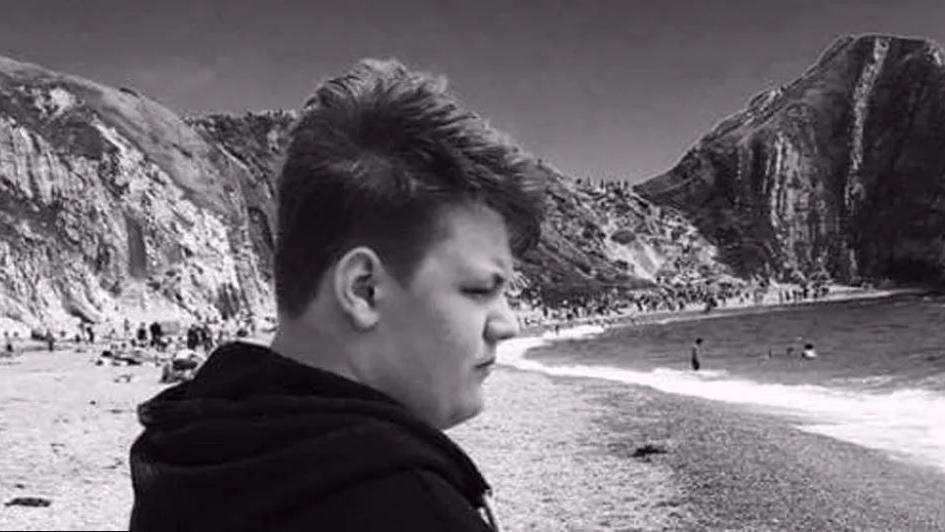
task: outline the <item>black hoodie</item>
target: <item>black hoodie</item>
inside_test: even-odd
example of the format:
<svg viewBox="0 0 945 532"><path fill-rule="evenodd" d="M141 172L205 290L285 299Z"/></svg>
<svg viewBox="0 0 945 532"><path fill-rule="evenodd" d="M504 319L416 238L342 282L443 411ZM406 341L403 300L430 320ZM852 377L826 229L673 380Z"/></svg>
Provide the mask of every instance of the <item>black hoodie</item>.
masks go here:
<svg viewBox="0 0 945 532"><path fill-rule="evenodd" d="M384 530L485 532L496 528L487 503L488 486L470 458L444 434L414 417L400 403L373 389L328 372L302 365L255 344L236 343L223 346L212 354L193 380L171 387L139 406L138 415L145 430L131 447L130 462L135 497L130 530L265 530L362 531Z"/></svg>

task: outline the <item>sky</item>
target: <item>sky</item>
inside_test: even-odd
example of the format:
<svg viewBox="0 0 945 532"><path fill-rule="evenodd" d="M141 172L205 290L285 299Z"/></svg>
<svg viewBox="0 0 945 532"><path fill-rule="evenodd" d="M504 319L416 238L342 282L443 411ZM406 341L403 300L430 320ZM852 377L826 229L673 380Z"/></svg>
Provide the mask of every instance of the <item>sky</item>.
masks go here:
<svg viewBox="0 0 945 532"><path fill-rule="evenodd" d="M945 2L938 0L857 1L803 0L465 0L368 1L358 0L167 0L150 2L118 0L3 0L0 4L0 54L117 87L131 87L181 114L197 114L298 108L319 80L341 74L363 57L396 58L412 68L446 76L461 101L545 161L573 176L639 182L669 170L704 133L745 106L756 93L789 83L805 71L838 36L876 33L928 38L945 44Z"/></svg>

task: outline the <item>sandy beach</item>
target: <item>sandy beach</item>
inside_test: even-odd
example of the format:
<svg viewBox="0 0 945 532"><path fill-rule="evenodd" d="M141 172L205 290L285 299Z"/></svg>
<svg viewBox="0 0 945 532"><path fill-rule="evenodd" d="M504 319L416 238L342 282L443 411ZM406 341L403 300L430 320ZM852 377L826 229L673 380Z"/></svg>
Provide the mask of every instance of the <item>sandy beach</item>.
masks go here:
<svg viewBox="0 0 945 532"><path fill-rule="evenodd" d="M682 495L670 479L671 470L664 464L623 457L609 450L625 444L610 437L607 426L599 422L612 414L605 401L608 384L564 379L554 380L530 373L499 369L487 383L490 406L486 414L450 433L477 459L494 488L496 503L506 530L563 530L670 529L685 516L685 509L672 502ZM158 383L159 369L152 366L95 366L93 353L29 351L0 361L4 385L0 393L0 445L5 450L0 467L0 529L125 529L132 498L127 456L128 447L140 430L134 412L135 405L165 387ZM35 507L6 504L20 496L49 500L49 506ZM643 404L643 393L630 392L632 404Z"/></svg>
<svg viewBox="0 0 945 532"><path fill-rule="evenodd" d="M487 409L481 416L448 432L472 455L492 484L498 517L505 531L727 530L945 530L945 476L939 471L898 461L885 454L793 428L791 420L729 404L670 395L647 388L600 380L554 377L499 366L486 383ZM96 352L55 351L28 351L0 360L0 445L4 450L0 465L0 529L126 529L132 499L126 452L140 430L134 407L166 386L159 383L160 369L153 366L95 366ZM9 503L22 496L44 499L48 506L25 506Z"/></svg>
<svg viewBox="0 0 945 532"><path fill-rule="evenodd" d="M449 432L479 463L494 489L496 509L505 531L703 530L945 530L945 509L941 504L945 475L889 459L884 454L793 429L783 420L718 403L676 397L646 389L593 380L557 378L500 367L487 382L489 405L485 414ZM139 431L132 407L161 388L156 367L94 367L85 353L64 352L29 352L0 366L7 384L0 393L0 444L5 450L0 469L0 529L125 529L132 498L126 449ZM5 506L16 497L38 497L51 501L47 507Z"/></svg>

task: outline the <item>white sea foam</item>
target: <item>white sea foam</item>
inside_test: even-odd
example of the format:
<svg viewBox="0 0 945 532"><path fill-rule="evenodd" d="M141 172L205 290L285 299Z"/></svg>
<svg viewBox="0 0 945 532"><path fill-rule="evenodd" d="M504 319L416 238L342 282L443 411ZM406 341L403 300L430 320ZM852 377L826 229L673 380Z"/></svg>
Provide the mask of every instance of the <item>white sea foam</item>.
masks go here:
<svg viewBox="0 0 945 532"><path fill-rule="evenodd" d="M547 365L524 356L527 350L561 339L578 339L591 337L603 331L601 327L583 326L537 337L512 339L499 345L498 362L515 368L552 375L594 378L652 387L665 392L741 404L756 405L776 413L794 415L806 421L799 428L868 447L887 451L898 457L908 458L945 469L945 395L935 391L906 389L890 392L869 392L810 385L766 384L733 377L723 371L690 372L664 368L651 371L637 371L613 367L576 364L564 365Z"/></svg>

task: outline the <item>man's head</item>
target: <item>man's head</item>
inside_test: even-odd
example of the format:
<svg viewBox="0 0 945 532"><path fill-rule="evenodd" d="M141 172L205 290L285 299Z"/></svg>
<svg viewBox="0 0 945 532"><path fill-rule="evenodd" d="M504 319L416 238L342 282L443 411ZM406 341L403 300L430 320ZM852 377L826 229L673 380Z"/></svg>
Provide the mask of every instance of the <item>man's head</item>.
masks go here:
<svg viewBox="0 0 945 532"><path fill-rule="evenodd" d="M278 228L275 265L280 324L274 347L286 354L346 375L395 397L427 422L444 429L476 414L481 408L480 386L497 342L518 332L502 291L512 272L512 255L538 241L544 187L535 163L446 93L443 81L409 71L395 62L364 61L347 75L321 84L306 104L294 129L280 178Z"/></svg>

